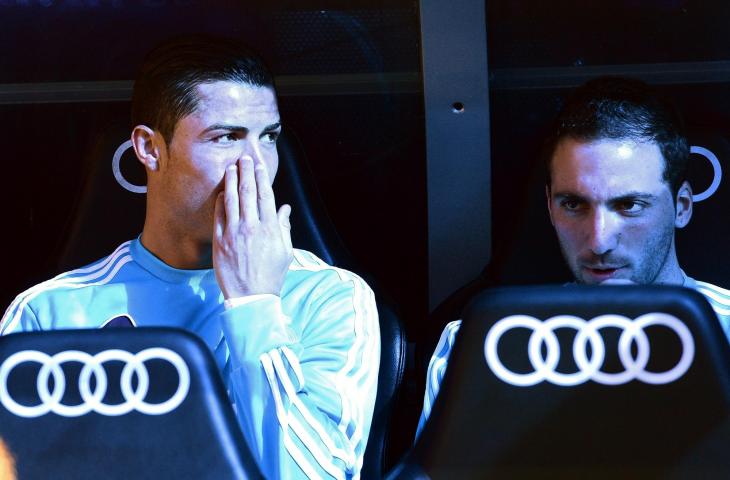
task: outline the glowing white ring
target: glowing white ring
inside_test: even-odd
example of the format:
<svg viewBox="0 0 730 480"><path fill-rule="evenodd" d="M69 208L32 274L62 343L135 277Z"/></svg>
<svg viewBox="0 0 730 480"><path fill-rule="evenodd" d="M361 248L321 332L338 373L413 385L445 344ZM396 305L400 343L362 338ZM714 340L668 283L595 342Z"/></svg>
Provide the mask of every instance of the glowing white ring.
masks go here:
<svg viewBox="0 0 730 480"><path fill-rule="evenodd" d="M487 336L485 343L485 353L488 365L499 378L509 377L513 384L521 386L530 386L540 382L543 378L538 371L526 374L519 374L512 372L505 367L502 363L497 352L497 345L502 334L509 329L520 327L535 330L540 329L542 322L533 317L522 315L515 315L504 318L494 325ZM549 365L553 364L557 365L558 358L557 348L548 348L548 357L545 363ZM553 334L553 338L548 337L549 347L552 346L552 338L557 344L557 340Z"/></svg>
<svg viewBox="0 0 730 480"><path fill-rule="evenodd" d="M574 386L590 380L606 385L620 385L636 379L649 384L666 384L676 380L686 373L692 363L695 352L694 340L688 328L676 317L663 313L647 313L633 321L620 315L603 315L588 321L575 317L565 315L553 317L543 322L533 317L525 315L508 316L495 323L486 335L484 350L486 362L494 374L504 382L517 386L531 386L545 381L562 386ZM682 344L682 356L673 368L664 372L651 372L644 370L650 358L650 345L644 329L652 325L662 325L674 331ZM506 368L498 356L498 343L503 334L514 328L525 328L532 331L528 345L528 356L535 371L527 373L516 373ZM617 328L622 330L618 346L619 358L625 370L618 373L607 373L600 370L605 358L605 346L599 331L604 328ZM556 371L560 356L560 347L554 331L559 328L571 328L577 331L573 344L573 355L579 371L569 374L561 373ZM589 341L592 348L592 357L588 361L586 349ZM637 357L632 356L631 347L635 340L637 347ZM547 349L546 358L542 358L541 349L544 343Z"/></svg>
<svg viewBox="0 0 730 480"><path fill-rule="evenodd" d="M683 346L683 350L682 355L677 365L670 371L657 373L644 370L637 372L637 378L645 383L656 384L665 384L674 381L682 376L691 367L695 352L695 347L691 332L683 322L679 321L676 317L662 313L655 313L641 316L635 320L636 327L642 330L647 326L656 325L663 325L673 330L679 337ZM629 348L620 348L619 352L631 356ZM620 344L625 340L621 337Z"/></svg>
<svg viewBox="0 0 730 480"><path fill-rule="evenodd" d="M178 387L176 391L168 401L157 404L152 404L145 402L141 402L136 410L151 415L159 415L164 414L170 411L168 404L179 405L186 397L190 387L190 378L187 366L182 358L176 353L167 349L156 347L140 351L136 356L139 361L143 363L148 360L157 358L165 360L175 366L178 373ZM127 366L121 375L125 379L127 374L130 378L129 386L131 391L131 373L127 373ZM123 394L127 382L122 382Z"/></svg>
<svg viewBox="0 0 730 480"><path fill-rule="evenodd" d="M17 403L10 395L7 386L7 380L11 370L18 364L26 362L36 362L43 365L51 361L51 357L43 352L33 351L26 351L24 355L20 355L14 354L7 358L0 366L0 402L10 411L22 417L31 418L43 415L50 411L51 404L41 404L37 406L27 406ZM56 375L57 371L53 370L55 384L59 393L52 396L56 401L60 401L63 392L57 385L63 385L65 389L65 381L61 370L60 375Z"/></svg>
<svg viewBox="0 0 730 480"><path fill-rule="evenodd" d="M163 348L156 347L143 350L135 354L118 349L106 350L94 355L74 350L64 351L51 356L39 351L27 350L17 352L7 358L0 366L0 403L8 410L18 416L29 418L37 417L50 412L67 417L77 417L93 411L102 415L111 416L123 415L134 410L150 415L161 415L171 412L185 400L190 388L190 372L184 360L176 352ZM168 400L157 404L148 403L144 401L149 389L149 374L143 362L153 359L165 360L174 366L178 375L178 388ZM36 362L42 365L35 383L42 403L32 406L19 404L9 394L7 381L12 369L23 362ZM110 361L120 361L125 363L120 380L121 391L125 401L119 404L110 405L102 403L107 390L107 376L102 364ZM83 365L79 378L79 391L83 401L78 405L66 405L61 403L65 391L66 379L60 365L67 362L77 362ZM52 374L54 378L53 392L48 392L48 379ZM138 383L135 390L132 385L133 372L137 374ZM96 388L91 392L91 375L96 378Z"/></svg>
<svg viewBox="0 0 730 480"><path fill-rule="evenodd" d="M713 169L713 179L709 187L704 191L697 194L693 194L693 202L699 202L705 200L715 193L721 183L722 175L722 167L716 155L710 150L700 146L691 146L690 153L701 155L710 161Z"/></svg>
<svg viewBox="0 0 730 480"><path fill-rule="evenodd" d="M120 163L123 153L132 146L132 140L127 140L117 148L113 156L112 166L114 177L121 186L127 190L134 193L146 193L147 189L146 185L136 185L127 181L122 174L120 168Z"/></svg>

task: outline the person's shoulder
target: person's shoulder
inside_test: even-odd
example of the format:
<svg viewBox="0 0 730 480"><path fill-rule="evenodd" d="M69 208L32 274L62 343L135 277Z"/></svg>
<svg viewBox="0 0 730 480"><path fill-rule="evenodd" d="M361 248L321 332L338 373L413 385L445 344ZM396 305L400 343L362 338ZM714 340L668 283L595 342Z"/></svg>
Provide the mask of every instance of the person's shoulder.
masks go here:
<svg viewBox="0 0 730 480"><path fill-rule="evenodd" d="M305 250L295 249L294 253L282 294L283 309L292 319L293 324L304 333L302 344L315 345L335 341L340 344L363 345L373 345L380 342L378 312L373 291L360 276L345 269L330 265L312 253ZM353 336L351 332L360 332Z"/></svg>
<svg viewBox="0 0 730 480"><path fill-rule="evenodd" d="M333 266L321 259L311 252L300 249L293 249L293 259L289 268L290 272L297 272L308 276L312 276L321 281L347 284L351 284L361 288L370 289L366 282L362 277L355 273L340 267Z"/></svg>
<svg viewBox="0 0 730 480"><path fill-rule="evenodd" d="M452 345L454 342L454 340L460 328L462 323L461 319L455 320L448 323L444 329L443 334L444 335L448 336L449 341Z"/></svg>
<svg viewBox="0 0 730 480"><path fill-rule="evenodd" d="M132 261L130 246L131 240L120 245L109 255L82 267L64 272L50 279L40 283L20 293L12 304L21 303L25 304L44 295L53 295L87 287L100 286L114 282L117 278L122 267Z"/></svg>
<svg viewBox="0 0 730 480"><path fill-rule="evenodd" d="M705 289L722 294L730 298L730 290L726 289L710 283L698 280L695 280L697 287Z"/></svg>
<svg viewBox="0 0 730 480"><path fill-rule="evenodd" d="M377 309L375 295L370 286L358 275L346 269L330 265L312 253L305 250L295 249L287 278L282 293L282 301L289 310L320 312L324 310L331 312L353 312L357 318L368 318L368 323L377 322ZM339 328L347 328L346 323L338 319L340 324ZM320 318L318 324L325 325L321 320Z"/></svg>
<svg viewBox="0 0 730 480"><path fill-rule="evenodd" d="M697 290L705 296L713 307L717 310L722 308L724 315L730 315L730 290L711 284L711 283L695 280Z"/></svg>
<svg viewBox="0 0 730 480"><path fill-rule="evenodd" d="M318 271L323 269L334 268L326 262L313 253L306 250L294 248L293 251L293 258L290 266L290 270L303 270Z"/></svg>
<svg viewBox="0 0 730 480"><path fill-rule="evenodd" d="M86 305L89 299L96 298L100 292L96 288L105 288L105 286L120 282L120 273L124 265L129 264L132 260L129 248L130 242L124 242L111 254L86 266L65 272L29 288L17 295L7 308L0 322L0 333L31 329L43 329L52 328L49 316L58 317L57 313L62 313L63 318L72 318L74 312ZM22 325L26 320L36 324L35 326Z"/></svg>
<svg viewBox="0 0 730 480"><path fill-rule="evenodd" d="M434 352L434 356L439 357L447 356L453 347L454 343L462 322L461 320L455 320L448 323L444 328L436 348Z"/></svg>

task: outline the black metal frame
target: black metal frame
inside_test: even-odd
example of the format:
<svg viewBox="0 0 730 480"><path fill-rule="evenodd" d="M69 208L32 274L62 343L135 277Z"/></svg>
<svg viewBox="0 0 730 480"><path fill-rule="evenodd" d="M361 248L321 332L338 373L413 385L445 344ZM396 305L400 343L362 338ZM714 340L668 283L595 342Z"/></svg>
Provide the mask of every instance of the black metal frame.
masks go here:
<svg viewBox="0 0 730 480"><path fill-rule="evenodd" d="M491 249L491 191L489 99L485 4L483 0L456 0L449 2L434 0L420 0L421 47L426 126L428 217L429 309L433 310L448 294L475 277L489 261Z"/></svg>

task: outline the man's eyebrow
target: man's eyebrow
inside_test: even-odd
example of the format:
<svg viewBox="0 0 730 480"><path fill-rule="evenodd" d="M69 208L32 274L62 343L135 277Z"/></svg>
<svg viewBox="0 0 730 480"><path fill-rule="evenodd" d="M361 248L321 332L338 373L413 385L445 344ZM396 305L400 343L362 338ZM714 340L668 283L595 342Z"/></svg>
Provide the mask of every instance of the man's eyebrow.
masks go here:
<svg viewBox="0 0 730 480"><path fill-rule="evenodd" d="M611 198L611 202L616 202L636 200L643 200L647 201L656 200L657 196L649 193L643 192L629 192L619 196Z"/></svg>
<svg viewBox="0 0 730 480"><path fill-rule="evenodd" d="M637 200L654 201L658 196L649 193L637 191L630 191L632 192L627 192L609 199L610 202L616 202ZM584 196L574 192L566 191L561 191L552 193L552 197L556 199L567 199L565 198L580 200L586 199Z"/></svg>
<svg viewBox="0 0 730 480"><path fill-rule="evenodd" d="M249 129L245 127L235 125L221 124L214 124L204 129L201 133L204 134L214 131L219 130L223 130L240 133L248 133Z"/></svg>
<svg viewBox="0 0 730 480"><path fill-rule="evenodd" d="M583 199L585 198L581 195L573 192L567 191L560 191L556 192L552 192L551 196L554 198L559 199L571 198L572 199Z"/></svg>
<svg viewBox="0 0 730 480"><path fill-rule="evenodd" d="M211 131L222 130L240 133L249 133L249 128L241 126L236 125L224 124L214 124L204 129L201 133L204 134L211 132ZM269 131L276 130L281 128L281 122L277 122L264 127L263 131Z"/></svg>
<svg viewBox="0 0 730 480"><path fill-rule="evenodd" d="M277 122L273 124L271 124L269 125L264 128L263 131L269 131L276 130L280 128L281 128L281 122Z"/></svg>

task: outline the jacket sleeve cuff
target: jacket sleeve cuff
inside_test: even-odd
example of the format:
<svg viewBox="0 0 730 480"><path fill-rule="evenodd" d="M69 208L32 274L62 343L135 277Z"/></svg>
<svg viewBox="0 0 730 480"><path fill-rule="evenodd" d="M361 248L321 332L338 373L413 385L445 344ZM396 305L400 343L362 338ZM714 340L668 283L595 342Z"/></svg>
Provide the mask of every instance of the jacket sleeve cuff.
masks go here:
<svg viewBox="0 0 730 480"><path fill-rule="evenodd" d="M257 294L253 295L238 297L231 298L224 301L224 306L226 310L228 310L245 304L263 299L270 298L277 298L277 296L273 294Z"/></svg>
<svg viewBox="0 0 730 480"><path fill-rule="evenodd" d="M253 299L226 310L221 315L222 328L228 346L235 363L253 362L258 364L260 355L280 347L299 342L290 326L290 319L283 313L280 297L273 295L262 295L257 299Z"/></svg>

